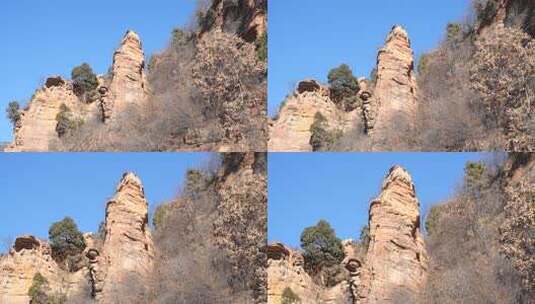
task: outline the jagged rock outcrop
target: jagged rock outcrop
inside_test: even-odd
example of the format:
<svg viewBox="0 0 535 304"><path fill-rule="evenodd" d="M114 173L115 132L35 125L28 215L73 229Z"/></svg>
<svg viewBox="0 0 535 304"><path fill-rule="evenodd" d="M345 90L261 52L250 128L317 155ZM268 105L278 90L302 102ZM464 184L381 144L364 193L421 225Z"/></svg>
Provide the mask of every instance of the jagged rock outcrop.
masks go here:
<svg viewBox="0 0 535 304"><path fill-rule="evenodd" d="M72 82L63 79L57 76L52 76L47 79L43 87L37 90L27 106L21 113L21 118L16 124L14 131L14 141L6 149L6 151L13 152L47 151L49 146L50 141L58 137L56 130L57 122L56 117L60 111L61 104L65 105L78 117L87 118L97 116L97 110L96 104L88 104L81 102L74 92Z"/></svg>
<svg viewBox="0 0 535 304"><path fill-rule="evenodd" d="M33 283L33 278L38 272L48 280L51 292L61 292L68 296L77 294L87 287L87 281L84 274L86 268L74 273L69 273L60 268L58 264L53 260L50 246L45 242L34 237L34 236L20 236L16 239L12 248L6 256L0 256L0 303L21 304L27 304L30 300L28 292Z"/></svg>
<svg viewBox="0 0 535 304"><path fill-rule="evenodd" d="M368 133L375 133L375 137L384 137L386 131L394 129L399 129L400 125L410 127L414 125L415 115L417 108L417 85L414 73L414 58L407 32L400 26L394 26L388 36L384 47L379 51L377 61L377 72L374 96L376 102L377 114L374 125Z"/></svg>
<svg viewBox="0 0 535 304"><path fill-rule="evenodd" d="M98 303L112 303L119 294L127 299L139 300L144 298L147 286L146 281L152 270L154 255L153 243L148 225L148 204L145 198L143 186L139 178L132 173L125 173L117 188L115 196L106 205L105 238L101 251L94 249L87 251L91 266L91 281L93 285L93 294Z"/></svg>
<svg viewBox="0 0 535 304"><path fill-rule="evenodd" d="M128 105L139 105L146 99L149 92L145 72L145 59L141 41L138 35L134 32L129 30L125 35L119 47L114 53L109 84L100 90L102 96L101 103L103 120L108 121L112 116L120 113L127 109Z"/></svg>
<svg viewBox="0 0 535 304"><path fill-rule="evenodd" d="M414 184L408 172L399 166L395 166L391 170L383 183L380 195L371 202L369 216L370 241L366 259L366 264L363 272L362 285L359 295L363 303L390 303L396 300L406 299L409 303L411 299L416 299L425 283L427 267L427 255L421 233L419 203L416 197Z"/></svg>
<svg viewBox="0 0 535 304"><path fill-rule="evenodd" d="M0 303L29 303L28 292L35 274L39 272L47 279L52 293L59 292L69 297L84 295L88 289L97 303L117 303L117 297L135 303L146 303L146 289L150 287L146 281L151 273L154 255L153 243L148 224L148 206L141 181L133 173L126 173L118 185L115 196L106 204L105 237L103 241L95 239L92 234L84 234L86 248L82 254L83 266L73 272L66 272L52 257L52 250L48 244L32 236L22 236L16 239L8 255L0 256Z"/></svg>
<svg viewBox="0 0 535 304"><path fill-rule="evenodd" d="M66 80L59 76L52 76L48 78L42 88L37 90L25 109L21 111L21 117L14 129L14 140L5 150L9 152L38 151L48 151L50 143L59 138L56 129L58 122L56 118L63 104L72 112L72 118L84 122L101 120L107 122L114 116L118 115L130 106L142 104L147 98L149 91L144 68L144 54L139 36L134 31L128 31L114 55L111 70L111 75L98 76L99 86L96 90L99 96L98 102L85 102L75 93L72 80Z"/></svg>
<svg viewBox="0 0 535 304"><path fill-rule="evenodd" d="M306 80L299 83L294 94L287 99L282 107L276 120L270 122L270 136L268 144L269 151L312 151L310 140L312 134L310 130L312 124L313 124L316 113L321 113L327 120L329 124L330 130L342 131L342 132L350 130L360 115L358 109L350 112L346 112L338 108L334 102L330 99L329 89L314 80Z"/></svg>
<svg viewBox="0 0 535 304"><path fill-rule="evenodd" d="M346 111L335 104L331 98L328 87L321 86L316 80L306 80L299 83L294 94L286 99L279 112L278 117L270 122L270 132L269 147L270 151L311 151L310 139L311 135L310 128L314 120L314 116L318 111L326 118L331 130L345 132L358 128L364 133L370 135L372 143L379 143L389 134L389 130L399 130L403 128L412 128L415 124L415 117L417 109L417 85L414 73L414 58L407 32L400 26L394 26L387 38L385 45L378 53L376 77L372 83L364 78L358 78L359 90L356 97L361 102L354 110Z"/></svg>
<svg viewBox="0 0 535 304"><path fill-rule="evenodd" d="M356 244L351 240L342 241L345 257L341 264L345 272L342 280L333 286L327 287L316 282L304 269L304 259L300 252L290 249L279 243L269 245L264 250L268 256L268 303L280 303L284 288L289 288L305 303L357 303L361 304L382 303L412 303L418 296L425 284L428 259L420 229L420 216L419 205L412 180L408 172L399 166L395 166L390 171L383 183L380 195L371 202L369 215L370 239L367 250L360 244Z"/></svg>

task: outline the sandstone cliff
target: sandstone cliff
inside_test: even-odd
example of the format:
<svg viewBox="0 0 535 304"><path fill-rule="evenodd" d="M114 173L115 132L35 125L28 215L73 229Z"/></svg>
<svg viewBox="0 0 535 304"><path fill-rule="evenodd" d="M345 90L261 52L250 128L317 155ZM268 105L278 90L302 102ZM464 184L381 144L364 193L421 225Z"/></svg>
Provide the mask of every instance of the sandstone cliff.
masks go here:
<svg viewBox="0 0 535 304"><path fill-rule="evenodd" d="M17 123L14 130L14 142L5 149L9 152L36 151L48 151L51 142L58 139L56 128L58 122L56 118L63 103L72 113L72 119L84 122L108 121L112 116L119 115L129 105L142 105L148 93L148 89L144 72L144 56L141 43L137 34L128 30L114 55L110 75L99 75L98 98L88 103L82 101L80 97L76 95L72 81L64 79L58 76L54 76L47 79L44 86L37 90L25 109L21 113L21 118Z"/></svg>
<svg viewBox="0 0 535 304"><path fill-rule="evenodd" d="M336 131L349 131L353 126L356 121L360 119L359 109L350 112L346 112L340 109L331 101L330 97L329 88L323 86L314 80L306 80L299 83L294 94L287 99L276 120L270 123L270 128L269 151L284 151L288 152L297 151L312 151L312 146L310 145L311 129L316 113L321 113L327 120L331 124L329 130Z"/></svg>
<svg viewBox="0 0 535 304"><path fill-rule="evenodd" d="M344 272L343 279L333 286L326 287L313 279L304 269L304 259L300 252L288 248L282 244L272 244L266 247L265 251L268 256L268 303L280 303L284 289L288 287L305 303L399 303L399 301L410 303L416 300L425 284L427 268L427 255L421 231L419 205L410 175L402 167L394 166L384 180L380 195L371 202L369 215L370 239L367 251L363 254L351 239L343 242L345 257L341 265Z"/></svg>
<svg viewBox="0 0 535 304"><path fill-rule="evenodd" d="M117 188L115 196L107 204L106 210L105 237L101 251L101 253L93 252L90 260L91 278L93 293L97 303L112 303L118 294L118 290L122 290L121 295L133 301L138 301L146 295L147 283L147 278L151 274L154 255L152 240L148 225L148 204L145 198L143 186L138 177L131 173L126 173L123 177ZM134 289L124 293L126 285Z"/></svg>
<svg viewBox="0 0 535 304"><path fill-rule="evenodd" d="M383 183L380 195L371 202L369 217L370 241L363 277L363 292L359 294L365 303L386 303L405 299L405 301L414 301L425 284L425 280L427 268L427 256L421 231L419 203L416 197L414 185L410 176L403 168L395 166L391 169L389 174Z"/></svg>
<svg viewBox="0 0 535 304"><path fill-rule="evenodd" d="M64 270L53 260L51 248L47 243L32 236L24 236L17 238L10 252L5 256L0 257L0 303L29 303L28 292L35 274L39 272L48 280L52 293L60 293L70 298L87 295L88 290L96 303L117 303L117 296L121 295L122 299L137 303L144 302L145 290L148 286L146 280L151 272L153 259L153 246L148 224L148 207L140 180L131 173L126 173L119 184L114 197L107 203L105 225L105 239L97 242L91 234L84 235L87 247L82 254L83 261L80 268L72 273ZM124 292L126 288L130 288L129 292Z"/></svg>
<svg viewBox="0 0 535 304"><path fill-rule="evenodd" d="M405 30L399 26L394 26L386 39L385 45L378 53L376 78L369 81L364 78L359 79L359 90L356 94L360 104L354 109L350 110L343 109L335 104L331 98L330 88L320 85L317 81L311 80L300 82L295 92L283 104L276 119L270 121L270 130L269 147L270 151L308 151L313 150L309 142L311 135L310 129L316 113L322 114L327 120L330 131L345 133L355 129L359 132L366 134L370 142L375 144L380 149L379 144L392 128L410 127L413 122L417 105L417 87L414 75L414 59L408 36Z"/></svg>
<svg viewBox="0 0 535 304"><path fill-rule="evenodd" d="M6 256L0 256L0 303L27 304L30 300L28 292L33 280L35 274L39 272L49 280L50 286L52 292L62 292L69 296L75 295L87 287L87 280L85 274L88 268L84 268L76 273L69 273L60 268L56 262L52 259L50 246L45 242L32 236L21 236L16 239L12 248Z"/></svg>

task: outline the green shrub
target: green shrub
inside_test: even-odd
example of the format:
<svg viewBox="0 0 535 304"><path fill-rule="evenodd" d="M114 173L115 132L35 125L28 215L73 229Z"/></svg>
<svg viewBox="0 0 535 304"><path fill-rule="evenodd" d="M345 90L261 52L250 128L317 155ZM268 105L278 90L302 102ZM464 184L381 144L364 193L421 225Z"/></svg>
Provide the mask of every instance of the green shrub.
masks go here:
<svg viewBox="0 0 535 304"><path fill-rule="evenodd" d="M448 23L447 28L447 41L452 42L458 39L460 34L461 34L462 28L460 24L458 23Z"/></svg>
<svg viewBox="0 0 535 304"><path fill-rule="evenodd" d="M346 110L353 110L358 103L358 99L357 94L359 90L358 80L353 74L351 70L347 64L343 64L338 67L331 70L328 75L328 83L330 84L331 92L331 96L334 102L340 105Z"/></svg>
<svg viewBox="0 0 535 304"><path fill-rule="evenodd" d="M172 32L172 42L173 46L181 46L186 44L188 40L188 34L183 30L179 28L175 28Z"/></svg>
<svg viewBox="0 0 535 304"><path fill-rule="evenodd" d="M280 304L297 304L301 303L301 300L299 296L293 292L293 291L290 287L286 287L283 291Z"/></svg>
<svg viewBox="0 0 535 304"><path fill-rule="evenodd" d="M431 60L431 55L423 52L418 61L418 68L417 66L418 74L420 75L424 75L427 71L428 66Z"/></svg>
<svg viewBox="0 0 535 304"><path fill-rule="evenodd" d="M91 68L87 63L83 63L83 64L74 68L71 73L71 77L73 81L74 89L75 93L79 96L84 95L95 90L98 86L98 80L96 75Z"/></svg>
<svg viewBox="0 0 535 304"><path fill-rule="evenodd" d="M485 165L481 162L467 162L464 169L465 173L465 186L468 194L472 196L478 195L483 185L483 178L485 171Z"/></svg>
<svg viewBox="0 0 535 304"><path fill-rule="evenodd" d="M476 1L475 5L476 15L477 13L477 18L480 24L489 24L496 15L498 7L497 0L487 0L485 1Z"/></svg>
<svg viewBox="0 0 535 304"><path fill-rule="evenodd" d="M19 121L21 117L20 109L20 105L17 101L13 101L9 103L6 109L7 118L8 118L13 125L14 127L18 121Z"/></svg>
<svg viewBox="0 0 535 304"><path fill-rule="evenodd" d="M335 232L327 221L323 220L320 220L317 225L305 228L300 237L301 245L305 262L305 269L312 274L317 274L324 268L335 266L341 263L345 256L341 240L335 236Z"/></svg>
<svg viewBox="0 0 535 304"><path fill-rule="evenodd" d="M30 303L35 304L48 304L46 292L46 290L48 287L48 280L38 272L34 275L32 282L32 284L30 287L28 291L28 295L30 298Z"/></svg>
<svg viewBox="0 0 535 304"><path fill-rule="evenodd" d="M77 226L73 219L69 217L66 217L61 221L53 223L49 230L49 238L52 251L52 255L58 263L65 263L68 270L72 271L80 255L86 247L85 241L82 233L79 231Z"/></svg>
<svg viewBox="0 0 535 304"><path fill-rule="evenodd" d="M208 30L213 26L215 22L215 18L216 18L214 13L212 9L208 9L205 11L199 10L197 13L197 20L199 28L204 31Z"/></svg>
<svg viewBox="0 0 535 304"><path fill-rule="evenodd" d="M340 132L332 131L327 131L328 125L326 119L321 113L317 112L314 117L314 121L310 128L311 136L309 143L312 147L312 151L328 150L341 136Z"/></svg>
<svg viewBox="0 0 535 304"><path fill-rule="evenodd" d="M436 229L438 226L438 222L440 218L442 209L442 205L434 205L436 206L432 206L429 212L426 217L425 222L425 229L428 235L431 236L435 231L436 233Z"/></svg>
<svg viewBox="0 0 535 304"><path fill-rule="evenodd" d="M167 216L171 206L170 204L164 203L165 204L158 205L155 210L153 216L152 223L155 229L159 229L165 225L165 220Z"/></svg>
<svg viewBox="0 0 535 304"><path fill-rule="evenodd" d="M360 239L360 244L367 250L369 246L370 239L369 232L369 227L370 226L366 225L361 228Z"/></svg>
<svg viewBox="0 0 535 304"><path fill-rule="evenodd" d="M56 131L59 137L62 137L69 132L75 130L80 127L83 123L83 121L79 119L74 119L71 110L64 104L60 105L60 110L56 116L57 125L56 126Z"/></svg>
<svg viewBox="0 0 535 304"><path fill-rule="evenodd" d="M257 39L256 44L256 52L258 60L261 61L265 62L267 61L268 53L268 42L267 33L264 33Z"/></svg>

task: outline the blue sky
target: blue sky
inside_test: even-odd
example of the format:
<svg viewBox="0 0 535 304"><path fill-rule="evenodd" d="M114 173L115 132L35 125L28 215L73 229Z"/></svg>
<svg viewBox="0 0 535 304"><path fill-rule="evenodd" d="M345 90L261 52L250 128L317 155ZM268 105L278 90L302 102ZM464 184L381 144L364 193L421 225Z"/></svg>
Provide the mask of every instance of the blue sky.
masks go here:
<svg viewBox="0 0 535 304"><path fill-rule="evenodd" d="M348 63L356 76L368 76L376 63L377 50L384 44L385 38L394 24L401 24L408 30L416 56L437 46L444 34L444 30L448 22L463 19L469 6L469 0L442 0L438 1L420 0L401 1L397 0L375 0L371 1L339 0L309 0L305 1L295 0L275 1L269 2L269 57L268 94L269 114L273 115L287 94L292 92L297 81L307 78L313 78L326 82L328 71L342 63Z"/></svg>
<svg viewBox="0 0 535 304"><path fill-rule="evenodd" d="M186 170L190 168L202 168L213 155L202 153L44 153L0 153L0 234L0 242L7 238L25 234L32 234L44 238L48 237L48 229L50 225L66 216L72 216L78 224L81 231L88 232L96 232L100 222L104 219L106 201L115 194L115 189L124 172L132 171L138 175L144 184L145 192L152 212L155 205L173 198L179 192Z"/></svg>
<svg viewBox="0 0 535 304"><path fill-rule="evenodd" d="M450 197L459 186L462 180L465 163L470 160L475 161L491 157L491 155L474 153L292 153L269 153L269 169L268 238L270 242L279 241L298 248L300 234L304 228L314 225L321 219L326 219L336 231L341 239L358 238L362 226L367 224L369 203L379 192L382 182L390 167L397 164L407 169L412 176L423 214L432 205Z"/></svg>
<svg viewBox="0 0 535 304"><path fill-rule="evenodd" d="M132 29L140 34L147 57L154 52L165 47L170 38L171 30L175 27L185 25L190 22L197 0L161 0L155 1L133 0L101 0L83 1L61 0L48 1L30 0L0 1L0 35L2 42L0 53L2 72L0 76L0 141L11 141L11 126L5 115L5 108L10 101L15 100L25 104L47 76L57 74L69 77L73 67L83 62L89 63L98 74L105 73L111 64L113 53L127 29Z"/></svg>

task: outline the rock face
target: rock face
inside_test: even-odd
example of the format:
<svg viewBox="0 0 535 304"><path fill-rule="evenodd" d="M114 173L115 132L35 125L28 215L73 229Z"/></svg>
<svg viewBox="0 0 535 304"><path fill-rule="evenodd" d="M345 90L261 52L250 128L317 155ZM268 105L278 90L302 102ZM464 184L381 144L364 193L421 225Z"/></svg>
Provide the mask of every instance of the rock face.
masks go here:
<svg viewBox="0 0 535 304"><path fill-rule="evenodd" d="M7 147L6 151L21 152L28 151L47 151L50 142L58 137L56 130L57 122L56 117L60 110L61 105L64 104L78 116L89 117L96 116L97 109L95 104L85 104L79 101L78 97L73 92L72 82L64 80L60 77L50 77L42 88L36 91L26 109L21 112L21 118L16 124L14 132L14 141L11 145Z"/></svg>
<svg viewBox="0 0 535 304"><path fill-rule="evenodd" d="M85 122L99 120L107 122L113 117L118 115L132 105L140 105L146 100L149 93L144 68L144 54L139 36L132 31L128 31L114 55L110 75L99 77L99 86L97 90L99 97L97 102L85 103L75 94L72 81L63 79L59 76L48 77L43 87L37 90L25 109L21 113L21 118L17 123L14 130L14 140L5 150L9 152L38 151L48 151L50 142L59 139L56 130L57 122L56 117L60 111L61 104L65 104L72 113L74 118Z"/></svg>
<svg viewBox="0 0 535 304"><path fill-rule="evenodd" d="M347 131L351 129L356 121L359 119L359 109L350 112L346 112L338 108L334 102L330 99L329 89L321 85L316 80L306 80L299 83L296 90L293 95L288 98L279 113L279 117L270 123L270 136L268 144L269 151L291 152L294 151L312 151L310 140L311 135L310 128L314 121L315 114L319 112L325 117L330 124L331 130Z"/></svg>
<svg viewBox="0 0 535 304"><path fill-rule="evenodd" d="M152 270L154 252L152 240L148 225L148 207L141 182L138 177L131 173L126 173L119 184L115 196L107 203L105 227L105 238L102 244L93 239L91 234L83 235L87 246L82 255L87 265L72 273L64 271L52 258L50 245L32 236L24 236L17 238L9 254L5 256L0 256L0 303L6 303L25 304L29 302L28 292L35 274L39 272L48 280L51 291L64 293L67 297L84 295L88 289L97 303L117 303L117 297L121 296L122 300L134 303L145 303L145 289L149 286L146 280Z"/></svg>
<svg viewBox="0 0 535 304"><path fill-rule="evenodd" d="M118 288L123 288L127 286L134 289L128 291L128 294L121 295L138 300L144 296L144 288L147 288L146 280L152 269L154 254L152 240L148 225L148 204L145 198L143 187L138 177L131 173L126 173L123 177L117 188L115 196L106 205L105 239L100 253L95 249L88 252L91 266L91 281L93 285L93 294L98 303L112 303L118 295Z"/></svg>
<svg viewBox="0 0 535 304"><path fill-rule="evenodd" d="M139 104L146 99L148 93L148 89L146 77L144 69L145 65L144 54L139 36L134 31L127 31L119 47L114 53L109 86L102 89L101 95L103 96L101 101L102 111L104 121L108 121L114 114L122 113L129 105L134 105Z"/></svg>
<svg viewBox="0 0 535 304"><path fill-rule="evenodd" d="M61 269L56 262L52 259L50 246L45 242L38 239L32 236L21 236L15 240L14 245L8 254L4 256L0 256L0 303L21 304L27 304L30 300L28 295L28 291L33 282L33 278L39 271L48 281L52 292L57 292L61 291L69 295L77 294L87 286L87 282L84 276L85 268L75 273L69 273Z"/></svg>
<svg viewBox="0 0 535 304"><path fill-rule="evenodd" d="M427 267L427 255L420 229L420 220L419 203L415 194L415 188L409 173L400 167L396 166L391 169L389 174L383 183L380 195L371 202L369 217L370 241L363 276L362 287L359 293L363 303L391 303L402 299L409 300L419 293L425 283Z"/></svg>
<svg viewBox="0 0 535 304"><path fill-rule="evenodd" d="M372 143L380 144L381 140L388 135L388 129L410 128L414 126L417 107L417 85L414 73L414 58L407 32L401 26L394 26L387 38L385 45L378 53L375 85L364 78L358 78L360 88L356 95L361 104L351 111L345 111L335 104L331 99L328 87L321 86L316 80L306 80L299 83L294 94L287 99L279 111L278 118L270 122L270 132L269 147L270 151L311 151L310 140L311 135L310 128L314 120L314 116L318 111L326 118L331 130L345 132L358 128L362 132L369 135Z"/></svg>
<svg viewBox="0 0 535 304"><path fill-rule="evenodd" d="M377 62L377 73L376 84L374 93L376 102L377 114L375 125L373 128L373 133L377 133L377 136L384 136L383 132L393 128L399 128L401 123L410 126L414 124L415 115L417 104L417 86L414 74L414 61L413 54L407 32L401 26L394 26L392 30L387 37L385 45L379 52Z"/></svg>
<svg viewBox="0 0 535 304"><path fill-rule="evenodd" d="M420 232L419 205L410 175L403 168L396 166L391 169L383 184L381 194L371 202L369 218L370 240L367 250L350 240L343 241L345 257L341 265L345 272L341 281L330 287L323 286L314 281L304 269L304 259L300 252L290 249L281 244L273 244L266 247L265 251L268 257L268 303L280 303L284 289L289 288L301 299L302 303L351 303L355 304L384 303L412 303L424 286L427 272L427 257L422 236Z"/></svg>

